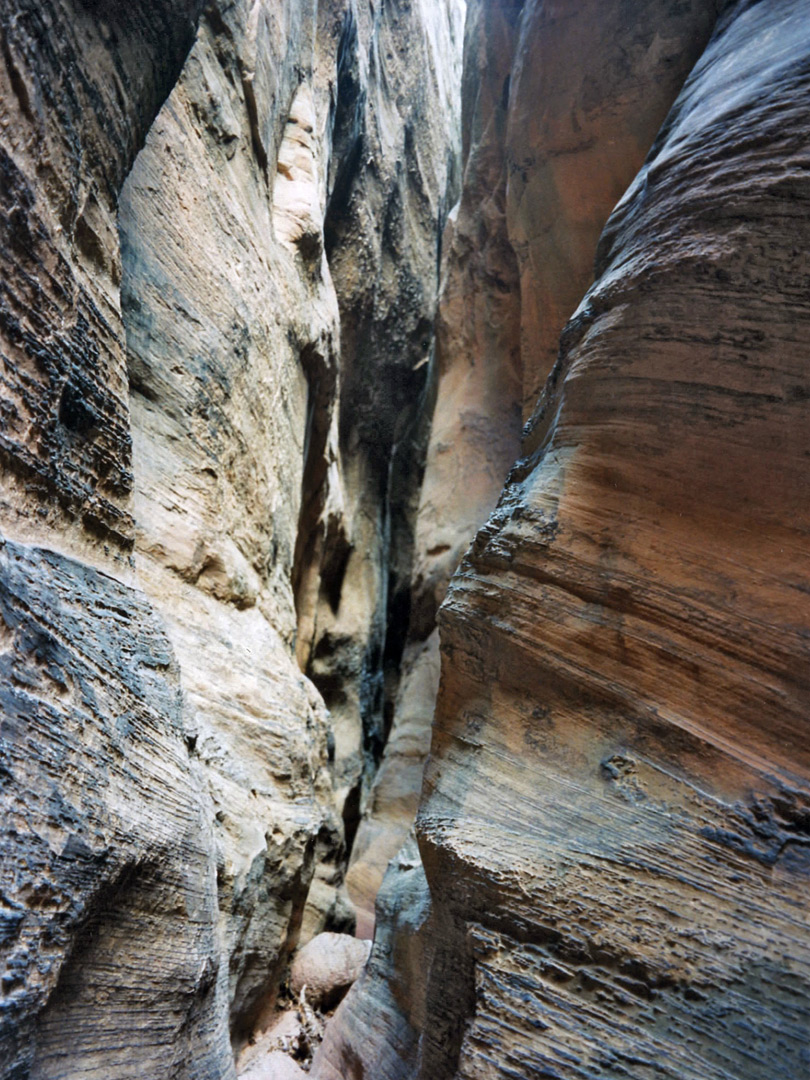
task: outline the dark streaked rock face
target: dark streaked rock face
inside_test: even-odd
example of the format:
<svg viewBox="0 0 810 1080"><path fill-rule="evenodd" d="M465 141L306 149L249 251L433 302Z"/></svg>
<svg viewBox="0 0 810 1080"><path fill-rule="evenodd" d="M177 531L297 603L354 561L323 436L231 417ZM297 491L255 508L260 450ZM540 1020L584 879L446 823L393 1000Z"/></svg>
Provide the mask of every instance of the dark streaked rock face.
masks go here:
<svg viewBox="0 0 810 1080"><path fill-rule="evenodd" d="M354 0L254 0L234 3L113 5L63 2L8 5L3 14L0 338L4 386L0 411L0 522L8 553L3 748L10 762L4 801L0 1072L3 1079L133 1075L225 1080L234 1072L230 1052L271 1017L290 953L301 935L354 923L340 890L345 856L341 811L374 765L383 734L384 670L396 675L396 652L386 653L389 581L407 582L414 485L423 444L409 437L422 419L438 274L436 247L456 163L456 1L397 10ZM336 693L334 717L302 667ZM342 267L337 290L327 256Z"/></svg>
<svg viewBox="0 0 810 1080"><path fill-rule="evenodd" d="M118 192L160 104L171 87L191 43L201 0L118 5L60 2L21 2L5 5L3 15L3 63L0 78L4 146L0 155L2 232L0 236L0 340L4 362L0 448L4 470L2 500L4 516L21 530L51 526L61 535L79 521L90 535L127 552L134 536L128 497L132 486L127 394L118 293L121 272L114 213Z"/></svg>
<svg viewBox="0 0 810 1080"><path fill-rule="evenodd" d="M807 372L810 190L807 147L808 23L803 3L730 4L640 172L607 224L597 260L598 277L563 335L560 355L499 506L463 561L442 611L443 675L418 831L440 937L428 985L426 1034L420 1076L546 1076L793 1077L806 1073L810 951L806 918L809 784L807 748L808 649Z"/></svg>
<svg viewBox="0 0 810 1080"><path fill-rule="evenodd" d="M199 770L190 766L182 722L178 669L162 626L141 593L85 565L55 553L6 541L0 549L0 615L2 619L2 766L4 806L2 840L3 999L0 1014L0 1060L3 1077L86 1076L100 1070L108 1077L130 1077L134 1068L172 1077L227 1076L232 1065L223 1007L227 978L216 939L216 867L207 800L201 793Z"/></svg>

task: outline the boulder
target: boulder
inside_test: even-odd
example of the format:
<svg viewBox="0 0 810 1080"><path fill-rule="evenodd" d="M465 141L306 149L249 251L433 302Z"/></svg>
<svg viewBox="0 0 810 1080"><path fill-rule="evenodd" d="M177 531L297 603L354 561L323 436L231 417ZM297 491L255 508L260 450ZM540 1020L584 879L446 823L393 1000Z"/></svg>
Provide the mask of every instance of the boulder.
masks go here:
<svg viewBox="0 0 810 1080"><path fill-rule="evenodd" d="M296 955L291 966L290 977L290 989L296 998L304 991L307 1001L316 1008L327 1009L336 1004L345 994L361 973L370 953L371 945L369 941L342 934L328 932L320 934L304 946Z"/></svg>

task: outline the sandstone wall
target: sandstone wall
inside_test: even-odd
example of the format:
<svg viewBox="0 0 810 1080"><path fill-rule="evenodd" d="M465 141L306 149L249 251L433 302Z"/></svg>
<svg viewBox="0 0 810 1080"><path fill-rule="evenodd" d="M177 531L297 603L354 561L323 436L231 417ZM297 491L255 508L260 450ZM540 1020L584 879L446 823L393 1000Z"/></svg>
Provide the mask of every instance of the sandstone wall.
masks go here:
<svg viewBox="0 0 810 1080"><path fill-rule="evenodd" d="M346 884L369 933L376 896L388 864L406 837L416 814L438 683L439 639L434 620L450 578L471 540L496 504L508 471L520 451L521 427L554 363L561 329L593 279L593 264L600 233L609 213L638 170L669 107L707 41L717 15L715 0L695 0L689 4L621 2L577 5L543 2L486 3L475 0L467 5L462 93L463 125L463 192L445 232L437 343L435 404L416 522L411 620L393 728L353 849Z"/></svg>
<svg viewBox="0 0 810 1080"><path fill-rule="evenodd" d="M801 0L695 0L469 3L465 35L462 199L438 242L458 185L456 95L461 6L456 0L243 0L221 4L10 0L3 11L0 74L0 531L0 800L0 1076L5 1080L145 1076L229 1080L236 1048L273 1014L289 952L303 935L353 924L341 886L348 845L360 933L371 933L382 872L409 832L429 737L433 737L418 826L386 870L370 964L333 1021L311 1075L331 1078L563 1076L792 1079L807 1072L808 985L807 530L808 151L808 19ZM433 326L440 261L444 287L435 352Z"/></svg>
<svg viewBox="0 0 810 1080"><path fill-rule="evenodd" d="M430 363L438 269L435 247L454 181L457 4L379 5L359 0L208 5L128 5L125 12L79 1L16 6L3 12L3 279L2 547L4 823L0 1076L15 1077L233 1076L232 1049L272 1010L287 958L300 935L354 919L338 894L345 856L342 812L353 815L384 738L385 669L395 672L403 630L389 634L394 595L406 611L423 396Z"/></svg>
<svg viewBox="0 0 810 1080"><path fill-rule="evenodd" d="M528 1076L786 1076L806 1071L807 925L802 916L807 784L800 747L806 712L805 485L799 467L807 437L800 362L807 260L801 237L807 213L801 102L806 95L806 18L797 4L728 4L710 44L599 242L596 283L573 313L591 283L599 233L713 29L720 4L601 5L587 19L557 3L469 6L465 48L465 176L458 218L449 226L437 401L417 529L414 634L425 634L472 525L488 514L485 475L514 409L533 413L502 501L464 559L441 613L442 681L418 831L424 872L412 843L391 863L377 901L377 936L369 967L339 1012L313 1070L319 1076ZM386 861L406 829L396 724L350 873L371 897ZM417 725L405 709L402 745L426 750ZM497 97L486 80L509 75Z"/></svg>
<svg viewBox="0 0 810 1080"><path fill-rule="evenodd" d="M132 585L131 449L126 372L118 289L121 273L114 208L122 182L193 38L199 4L133 4L102 19L90 5L22 3L4 8L2 82L2 381L2 623L3 629L2 1004L0 1008L0 1071L4 1077L83 1075L98 1067L109 1077L131 1075L133 1032L142 1037L141 1063L148 1072L161 1073L170 1054L178 1078L195 1058L199 1075L228 1076L230 1053L224 1015L217 1005L219 954L214 934L215 870L206 803L186 750L177 667L164 631L144 595ZM111 1022L110 999L128 1023Z"/></svg>
<svg viewBox="0 0 810 1080"><path fill-rule="evenodd" d="M807 921L807 481L806 344L808 332L807 21L805 5L785 0L775 4L731 3L670 114L644 167L611 217L599 246L596 281L565 330L560 353L501 501L460 567L441 614L442 682L418 828L436 923L420 1075L465 1077L530 1075L788 1078L806 1073L810 944Z"/></svg>
<svg viewBox="0 0 810 1080"><path fill-rule="evenodd" d="M453 174L452 76L441 65L454 54L450 8L380 9L348 4L271 6L244 4L205 18L181 78L154 125L122 197L123 296L131 379L140 578L164 616L184 674L188 722L195 732L194 752L206 767L215 809L223 931L231 958L230 989L235 1037L245 1035L268 1008L299 926L314 861L319 869L304 932L348 923L336 893L344 854L340 811L352 814L384 738L384 676L389 660L389 578L400 591L408 586L407 533L414 517L407 492L420 466L414 437L430 352L437 280L435 241ZM296 669L293 649L332 709L328 725L320 700ZM323 771L329 743L336 792Z"/></svg>
<svg viewBox="0 0 810 1080"><path fill-rule="evenodd" d="M186 721L212 802L220 918L234 1040L240 1043L273 1000L290 950L297 940L315 860L339 858L343 838L328 771L329 722L318 693L302 676L294 655L296 616L292 580L307 435L308 357L336 379L340 338L338 312L322 242L334 45L316 72L317 5L243 3L205 14L182 74L156 120L122 194L120 217L123 269L122 295L130 376L139 580L164 618L182 673ZM335 890L318 918L328 917Z"/></svg>

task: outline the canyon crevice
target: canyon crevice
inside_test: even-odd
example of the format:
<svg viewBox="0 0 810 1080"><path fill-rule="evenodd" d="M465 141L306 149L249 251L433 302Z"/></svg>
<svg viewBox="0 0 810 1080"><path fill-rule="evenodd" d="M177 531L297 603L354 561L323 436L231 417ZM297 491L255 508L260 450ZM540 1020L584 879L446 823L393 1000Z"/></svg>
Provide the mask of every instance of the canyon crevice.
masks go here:
<svg viewBox="0 0 810 1080"><path fill-rule="evenodd" d="M95 0L10 0L3 9L0 72L0 665L0 1080L262 1080L307 1075L324 1080L619 1080L798 1080L810 1071L810 764L806 756L810 691L810 418L810 17L802 0L195 0L104 5Z"/></svg>

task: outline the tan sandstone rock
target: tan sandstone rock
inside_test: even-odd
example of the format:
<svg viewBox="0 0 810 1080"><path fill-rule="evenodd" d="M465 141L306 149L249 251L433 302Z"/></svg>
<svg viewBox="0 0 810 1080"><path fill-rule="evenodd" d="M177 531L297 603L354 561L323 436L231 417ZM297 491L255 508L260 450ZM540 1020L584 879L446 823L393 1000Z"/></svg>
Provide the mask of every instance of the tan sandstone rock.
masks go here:
<svg viewBox="0 0 810 1080"><path fill-rule="evenodd" d="M507 473L519 451L522 424L555 360L560 331L591 281L599 234L614 204L631 181L688 72L706 42L716 16L716 4L702 0L682 6L663 2L632 9L623 3L584 4L574 14L570 4L521 2L492 4L474 1L467 8L463 89L463 187L443 238L443 275L438 324L435 406L416 523L411 619L392 731L353 845L346 888L358 908L358 933L372 935L375 899L387 867L411 827L419 795L439 679L436 612L459 560L495 505ZM372 1031L360 1052L367 1065L387 1053ZM386 882L385 910L397 909L395 873ZM363 1021L355 1017L350 1039L355 1046ZM367 992L380 993L381 978Z"/></svg>
<svg viewBox="0 0 810 1080"><path fill-rule="evenodd" d="M347 935L327 932L318 935L301 948L294 958L290 970L290 989L296 999L303 991L309 1004L319 1008L329 1008L337 1003L359 976L370 953L370 942Z"/></svg>
<svg viewBox="0 0 810 1080"><path fill-rule="evenodd" d="M259 1062L252 1066L245 1072L238 1073L240 1080L303 1080L307 1075L292 1058L281 1052L276 1051L269 1054Z"/></svg>
<svg viewBox="0 0 810 1080"><path fill-rule="evenodd" d="M0 421L4 699L3 704L2 977L0 1076L151 1076L227 1080L233 1073L231 1047L274 1010L281 978L301 931L349 921L340 899L344 852L340 810L379 755L385 664L395 673L399 637L386 654L392 551L404 582L410 555L391 538L412 530L411 491L421 450L407 438L421 414L427 367L413 371L430 350L437 283L435 248L455 171L454 30L458 4L417 4L401 14L363 0L259 0L207 4L106 5L51 0L45 4L13 3L3 10L0 328L4 387ZM347 705L330 719L319 691L298 666L317 676L327 654ZM355 429L372 430L362 468L353 455ZM391 397L385 437L375 442L378 401ZM329 258L342 265L342 289L333 287ZM340 612L343 577L357 590ZM406 44L420 60L418 69L401 60Z"/></svg>
<svg viewBox="0 0 810 1080"><path fill-rule="evenodd" d="M597 262L599 279L563 335L561 353L498 511L479 535L453 584L442 617L442 686L419 830L426 871L419 928L401 926L406 880L393 862L378 898L377 934L384 945L339 1011L315 1063L315 1076L456 1077L627 1075L793 1077L806 1068L802 1037L807 970L806 925L790 916L802 907L806 786L801 741L807 608L802 599L806 505L798 465L808 435L797 363L805 320L807 198L800 102L806 93L801 5L783 2L774 8L732 3L655 146L653 154L608 225ZM557 332L588 284L596 233L623 185L667 105L711 25L714 5L662 5L651 35L627 5L601 5L593 19L580 19L570 5L526 4L510 95L514 94L507 218L521 269L522 356L538 388L555 355ZM429 979L406 979L405 942L419 949ZM566 39L601 51L583 68L564 47ZM416 554L425 580L442 595L441 574ZM584 44L603 18L615 31ZM600 61L616 47L614 66Z"/></svg>
<svg viewBox="0 0 810 1080"><path fill-rule="evenodd" d="M597 259L597 279L563 334L560 355L498 509L473 543L442 610L443 676L418 831L437 924L419 1076L463 1078L545 1074L693 1078L800 1076L807 1068L810 937L806 918L808 769L807 746L807 458L810 442L807 409L808 266L807 21L805 5L786 0L773 5L729 4L641 170L607 224Z"/></svg>

